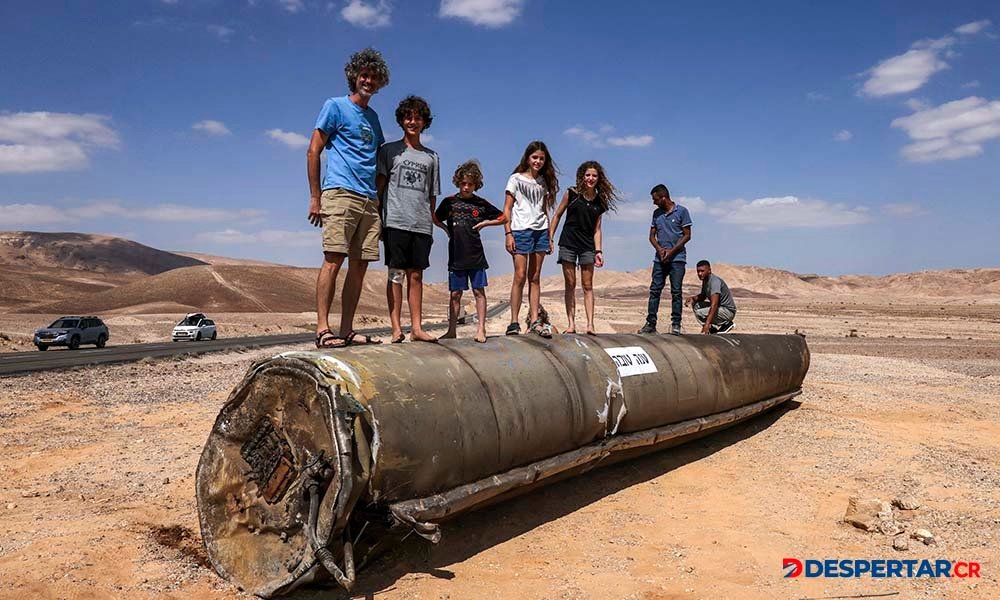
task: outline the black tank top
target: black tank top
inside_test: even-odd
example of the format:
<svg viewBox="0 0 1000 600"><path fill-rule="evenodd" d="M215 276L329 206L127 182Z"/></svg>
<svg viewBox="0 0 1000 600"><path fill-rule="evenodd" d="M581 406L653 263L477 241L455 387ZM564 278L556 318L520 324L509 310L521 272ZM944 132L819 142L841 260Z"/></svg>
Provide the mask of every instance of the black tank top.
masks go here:
<svg viewBox="0 0 1000 600"><path fill-rule="evenodd" d="M566 212L566 219L559 240L559 246L567 248L575 252L595 252L594 235L598 219L604 210L597 197L590 201L570 188L569 192L569 202Z"/></svg>

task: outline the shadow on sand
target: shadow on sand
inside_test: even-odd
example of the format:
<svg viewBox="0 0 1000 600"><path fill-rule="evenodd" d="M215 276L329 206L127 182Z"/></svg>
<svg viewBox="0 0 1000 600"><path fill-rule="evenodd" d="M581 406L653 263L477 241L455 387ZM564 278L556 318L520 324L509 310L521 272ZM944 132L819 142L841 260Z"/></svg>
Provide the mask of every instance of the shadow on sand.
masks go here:
<svg viewBox="0 0 1000 600"><path fill-rule="evenodd" d="M766 413L727 429L673 448L594 470L577 477L557 482L531 493L460 516L442 525L442 541L436 546L416 536L411 536L400 546L390 551L363 569L352 592L348 593L339 588L308 588L297 591L288 597L298 600L336 600L350 598L372 599L378 594L391 590L398 579L410 573L423 573L439 579L452 579L456 575L446 567L465 560L486 549L505 542L550 521L558 519L594 502L632 486L652 480L677 468L704 458L752 436L769 427L786 413L799 407L801 402L791 400Z"/></svg>

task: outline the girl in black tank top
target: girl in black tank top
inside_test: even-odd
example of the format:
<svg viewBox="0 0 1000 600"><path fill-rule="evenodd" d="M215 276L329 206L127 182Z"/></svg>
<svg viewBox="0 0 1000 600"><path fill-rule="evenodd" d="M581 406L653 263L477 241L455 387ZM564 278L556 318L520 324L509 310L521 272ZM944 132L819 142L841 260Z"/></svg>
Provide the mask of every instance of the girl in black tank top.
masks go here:
<svg viewBox="0 0 1000 600"><path fill-rule="evenodd" d="M565 289L565 301L568 326L564 333L576 333L575 319L576 307L575 291L578 265L584 294L584 305L587 323L586 332L591 335L596 333L594 322L593 274L595 267L602 267L604 262L601 225L603 213L613 209L619 200L617 191L605 175L603 167L597 161L586 161L578 167L576 177L576 185L566 191L550 223L549 237L553 239L561 217L565 213L566 221L559 239L559 261L563 269Z"/></svg>

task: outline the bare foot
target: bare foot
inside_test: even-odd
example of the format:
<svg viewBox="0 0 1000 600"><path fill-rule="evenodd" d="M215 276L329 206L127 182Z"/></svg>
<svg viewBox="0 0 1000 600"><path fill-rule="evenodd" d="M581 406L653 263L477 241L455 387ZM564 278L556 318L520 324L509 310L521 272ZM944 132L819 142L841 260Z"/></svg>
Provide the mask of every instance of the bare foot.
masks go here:
<svg viewBox="0 0 1000 600"><path fill-rule="evenodd" d="M445 333L438 338L440 339L456 339L456 332L451 330L450 330Z"/></svg>
<svg viewBox="0 0 1000 600"><path fill-rule="evenodd" d="M438 339L422 331L418 332L413 330L410 337L411 341L417 342L421 342L436 343Z"/></svg>
<svg viewBox="0 0 1000 600"><path fill-rule="evenodd" d="M484 332L482 333L477 333L475 337L473 338L475 342L480 343L485 343L487 338L485 333Z"/></svg>
<svg viewBox="0 0 1000 600"><path fill-rule="evenodd" d="M576 333L575 328L569 328L563 331L564 334L574 334Z"/></svg>

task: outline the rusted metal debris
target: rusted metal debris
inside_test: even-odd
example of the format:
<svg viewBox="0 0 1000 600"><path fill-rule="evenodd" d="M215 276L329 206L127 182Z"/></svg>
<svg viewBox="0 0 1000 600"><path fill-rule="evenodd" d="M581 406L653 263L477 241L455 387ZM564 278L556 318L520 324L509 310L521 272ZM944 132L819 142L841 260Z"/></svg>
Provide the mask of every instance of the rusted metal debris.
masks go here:
<svg viewBox="0 0 1000 600"><path fill-rule="evenodd" d="M262 597L273 597L330 575L348 589L367 556L413 532L437 543L441 537L438 524L457 514L602 465L673 446L752 417L797 395L810 364L805 339L794 335L664 336L613 335L587 336L566 335L546 340L532 336L495 338L482 345L460 340L436 344L389 345L328 351L286 353L254 364L223 406L204 449L197 471L197 496L202 535L210 561L221 576Z"/></svg>

